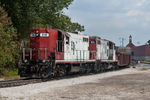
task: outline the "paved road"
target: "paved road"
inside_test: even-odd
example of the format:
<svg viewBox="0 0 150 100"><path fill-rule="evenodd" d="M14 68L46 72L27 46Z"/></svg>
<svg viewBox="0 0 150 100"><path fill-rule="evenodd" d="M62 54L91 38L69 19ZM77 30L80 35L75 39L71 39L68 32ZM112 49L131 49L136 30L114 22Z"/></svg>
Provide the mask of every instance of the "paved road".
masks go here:
<svg viewBox="0 0 150 100"><path fill-rule="evenodd" d="M145 64L147 63L144 64L140 63L142 64L138 64L134 67L141 68L145 68L150 69L150 64Z"/></svg>

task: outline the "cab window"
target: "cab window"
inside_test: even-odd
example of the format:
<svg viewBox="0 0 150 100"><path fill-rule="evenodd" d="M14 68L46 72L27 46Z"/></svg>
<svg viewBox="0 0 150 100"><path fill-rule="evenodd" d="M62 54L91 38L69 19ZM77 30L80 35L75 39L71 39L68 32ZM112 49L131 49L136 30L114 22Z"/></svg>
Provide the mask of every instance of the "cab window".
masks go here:
<svg viewBox="0 0 150 100"><path fill-rule="evenodd" d="M69 44L69 38L70 37L66 36L66 44L70 45Z"/></svg>
<svg viewBox="0 0 150 100"><path fill-rule="evenodd" d="M94 41L90 41L90 44L96 44L96 42Z"/></svg>
<svg viewBox="0 0 150 100"><path fill-rule="evenodd" d="M88 42L88 38L83 38L83 42Z"/></svg>

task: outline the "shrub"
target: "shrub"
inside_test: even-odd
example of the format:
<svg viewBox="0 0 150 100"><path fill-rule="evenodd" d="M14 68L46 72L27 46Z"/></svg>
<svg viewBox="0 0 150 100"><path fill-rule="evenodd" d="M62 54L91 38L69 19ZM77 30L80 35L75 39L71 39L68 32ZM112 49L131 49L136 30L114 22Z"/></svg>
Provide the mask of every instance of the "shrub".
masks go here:
<svg viewBox="0 0 150 100"><path fill-rule="evenodd" d="M10 19L7 15L7 13L2 9L4 8L0 7L0 74L3 74L4 69L12 69L16 67L18 61L19 55L18 47L19 41L18 43L16 31L12 24Z"/></svg>

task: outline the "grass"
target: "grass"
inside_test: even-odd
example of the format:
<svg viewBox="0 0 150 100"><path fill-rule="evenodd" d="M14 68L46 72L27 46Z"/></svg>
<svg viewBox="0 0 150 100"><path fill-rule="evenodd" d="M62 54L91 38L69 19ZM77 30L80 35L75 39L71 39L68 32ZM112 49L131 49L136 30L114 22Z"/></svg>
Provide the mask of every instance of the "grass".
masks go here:
<svg viewBox="0 0 150 100"><path fill-rule="evenodd" d="M142 68L139 70L144 71L148 70L148 68Z"/></svg>
<svg viewBox="0 0 150 100"><path fill-rule="evenodd" d="M10 68L9 70L5 70L2 76L3 77L9 77L18 76L18 70L17 69L13 69L11 70Z"/></svg>
<svg viewBox="0 0 150 100"><path fill-rule="evenodd" d="M150 60L147 60L147 62L150 62Z"/></svg>

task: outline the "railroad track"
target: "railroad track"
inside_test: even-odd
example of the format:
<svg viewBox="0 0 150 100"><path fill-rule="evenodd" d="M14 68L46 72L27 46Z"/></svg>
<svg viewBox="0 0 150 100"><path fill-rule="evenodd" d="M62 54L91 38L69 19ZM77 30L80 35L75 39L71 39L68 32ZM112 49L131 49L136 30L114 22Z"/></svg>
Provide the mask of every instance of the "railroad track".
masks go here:
<svg viewBox="0 0 150 100"><path fill-rule="evenodd" d="M73 78L83 76L93 75L102 73L104 72L99 72L101 73L94 73L80 74L74 74L67 76L60 77L56 77L48 79L30 79L32 78L20 79L10 80L4 81L0 81L0 88L12 87L26 85L31 84L44 82L56 80L65 79ZM123 69L125 68L121 68L119 70ZM107 71L105 72L109 72L111 71Z"/></svg>
<svg viewBox="0 0 150 100"><path fill-rule="evenodd" d="M36 83L42 82L41 79L18 79L16 80L12 80L4 81L0 81L0 88L11 87L19 86L24 85Z"/></svg>

